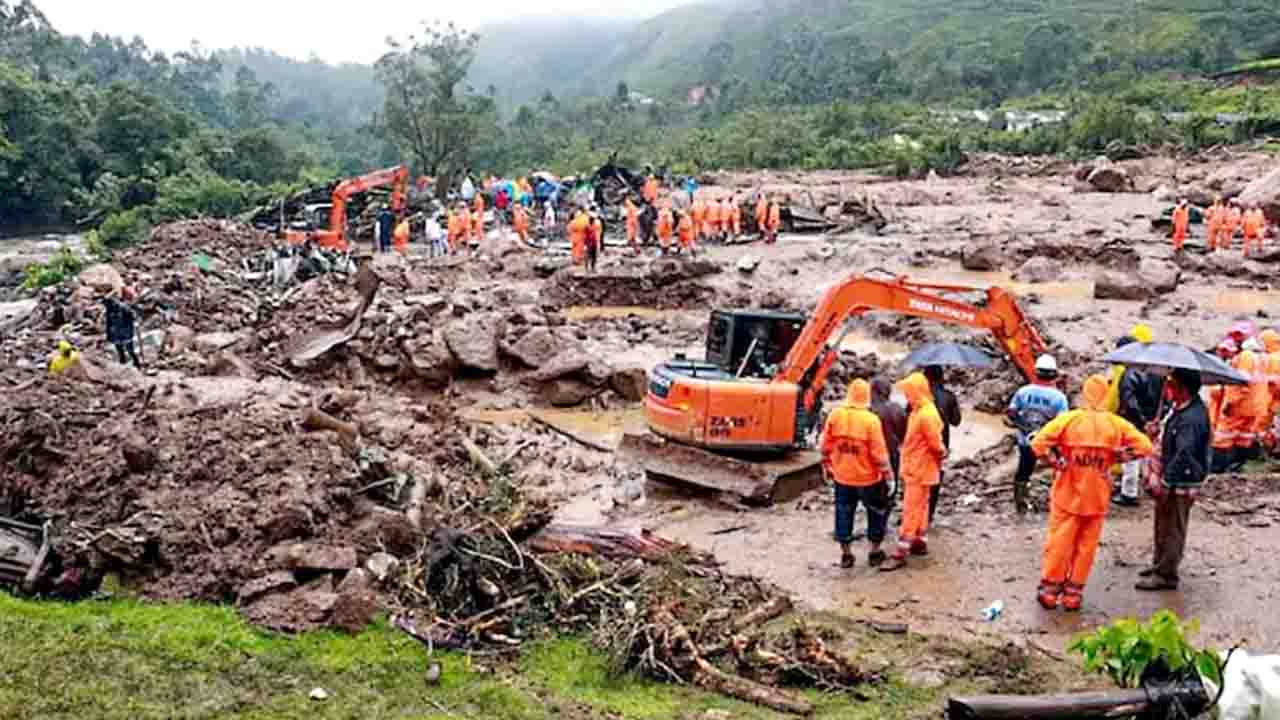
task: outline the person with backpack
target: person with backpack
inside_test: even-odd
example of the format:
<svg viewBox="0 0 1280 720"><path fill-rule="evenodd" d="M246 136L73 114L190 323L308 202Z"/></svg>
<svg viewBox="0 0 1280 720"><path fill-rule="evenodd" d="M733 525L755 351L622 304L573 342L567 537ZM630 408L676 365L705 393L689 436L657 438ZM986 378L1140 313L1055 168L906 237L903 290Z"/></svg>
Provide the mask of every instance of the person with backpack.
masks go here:
<svg viewBox="0 0 1280 720"><path fill-rule="evenodd" d="M1056 387L1058 368L1055 357L1046 354L1038 358L1035 364L1036 380L1020 389L1011 400L1007 413L1017 432L1016 439L1019 452L1019 460L1014 481L1014 506L1017 513L1025 513L1029 505L1029 483L1037 464L1037 458L1032 449L1032 442L1038 431L1069 409L1067 397Z"/></svg>

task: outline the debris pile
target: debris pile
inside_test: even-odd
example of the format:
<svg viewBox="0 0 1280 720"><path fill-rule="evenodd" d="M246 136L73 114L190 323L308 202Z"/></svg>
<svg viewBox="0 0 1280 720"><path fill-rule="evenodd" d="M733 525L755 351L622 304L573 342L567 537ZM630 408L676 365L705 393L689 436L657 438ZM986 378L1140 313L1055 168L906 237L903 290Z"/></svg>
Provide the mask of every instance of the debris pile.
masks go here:
<svg viewBox="0 0 1280 720"><path fill-rule="evenodd" d="M652 261L641 273L626 272L586 275L570 270L558 272L543 291L543 297L553 303L566 306L643 306L663 309L704 306L713 294L712 289L695 281L700 278L721 272L721 268L715 263L704 260L687 260L665 258Z"/></svg>

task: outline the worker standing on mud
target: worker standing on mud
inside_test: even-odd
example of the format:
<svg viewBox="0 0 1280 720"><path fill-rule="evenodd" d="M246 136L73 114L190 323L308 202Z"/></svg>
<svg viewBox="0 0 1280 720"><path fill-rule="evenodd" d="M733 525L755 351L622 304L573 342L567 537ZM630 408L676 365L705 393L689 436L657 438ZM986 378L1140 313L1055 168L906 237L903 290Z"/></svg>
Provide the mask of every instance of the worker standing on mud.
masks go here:
<svg viewBox="0 0 1280 720"><path fill-rule="evenodd" d="M1035 366L1036 377L1034 382L1020 388L1011 400L1007 411L1009 419L1017 430L1016 441L1020 453L1014 480L1014 508L1017 513L1024 514L1029 508L1029 484L1037 463L1036 456L1032 449L1032 440L1040 430L1069 409L1068 398L1056 387L1058 368L1055 357L1043 355L1037 359Z"/></svg>
<svg viewBox="0 0 1280 720"><path fill-rule="evenodd" d="M625 222L625 228L628 244L634 254L638 256L641 252L638 244L639 224L639 209L629 196L624 200Z"/></svg>
<svg viewBox="0 0 1280 720"><path fill-rule="evenodd" d="M446 241L446 234L444 228L441 227L438 216L431 216L426 220L425 227L425 236L431 257L439 257L447 255L449 251L449 247Z"/></svg>
<svg viewBox="0 0 1280 720"><path fill-rule="evenodd" d="M395 222L395 217L387 205L382 205L377 217L376 227L375 250L382 253L389 252L391 248L393 231Z"/></svg>
<svg viewBox="0 0 1280 720"><path fill-rule="evenodd" d="M781 211L780 206L776 200L769 204L766 223L766 236L768 244L776 244L781 224Z"/></svg>
<svg viewBox="0 0 1280 720"><path fill-rule="evenodd" d="M930 384L930 389L936 406L944 422L943 429L944 446L949 454L950 448L951 427L959 427L962 421L962 412L955 394L945 387L943 368L938 366L928 366L923 371ZM944 477L940 471L939 482L930 489L929 510L929 521L932 526L935 516Z"/></svg>
<svg viewBox="0 0 1280 720"><path fill-rule="evenodd" d="M1185 550L1191 508L1206 477L1211 434L1208 412L1200 398L1201 377L1195 372L1175 368L1165 383L1173 410L1163 424L1161 440L1161 473L1149 482L1148 489L1155 499L1153 564L1141 573L1142 579L1134 586L1141 591L1158 591L1176 589L1180 582L1179 571Z"/></svg>
<svg viewBox="0 0 1280 720"><path fill-rule="evenodd" d="M659 184L656 176L650 172L647 176L642 191L642 196L646 204L656 206L658 196Z"/></svg>
<svg viewBox="0 0 1280 720"><path fill-rule="evenodd" d="M512 208L513 228L517 237L522 245L528 243L529 237L529 222L528 213L524 205L517 203Z"/></svg>
<svg viewBox="0 0 1280 720"><path fill-rule="evenodd" d="M686 252L692 257L695 251L694 248L696 240L696 223L689 212L685 211L681 211L677 227L677 231L681 252Z"/></svg>
<svg viewBox="0 0 1280 720"><path fill-rule="evenodd" d="M1221 231L1220 243L1224 249L1230 250L1234 243L1235 237L1239 230L1242 219L1242 214L1238 200L1233 198L1229 201Z"/></svg>
<svg viewBox="0 0 1280 720"><path fill-rule="evenodd" d="M478 243L483 242L485 235L485 201L483 193L477 192L474 198L471 219L471 229L473 239Z"/></svg>
<svg viewBox="0 0 1280 720"><path fill-rule="evenodd" d="M905 486L903 516L896 549L890 559L880 567L881 571L893 571L906 567L908 555L924 556L928 554L927 534L929 526L928 508L930 488L938 482L942 462L947 455L942 436L944 423L933 401L928 381L922 373L916 372L897 384L907 399L910 410L907 432L902 445L901 471L902 481Z"/></svg>
<svg viewBox="0 0 1280 720"><path fill-rule="evenodd" d="M585 264L587 255L587 236L590 229L590 221L584 209L579 209L567 227L571 248L572 256L575 264L581 265Z"/></svg>
<svg viewBox="0 0 1280 720"><path fill-rule="evenodd" d="M1264 446L1273 453L1277 446L1277 440L1280 436L1276 430L1277 412L1280 408L1280 333L1273 329L1267 329L1259 334L1258 338L1266 351L1266 357L1264 374L1268 381L1269 391L1269 404L1263 430Z"/></svg>
<svg viewBox="0 0 1280 720"><path fill-rule="evenodd" d="M821 448L824 468L834 482L835 516L834 536L841 548L840 567L854 568L855 559L851 549L856 514L859 503L866 507L868 519L867 538L871 547L867 562L872 567L880 566L886 558L882 545L886 533L890 501L888 482L890 471L889 455L880 419L870 409L871 387L865 380L859 379L851 383L845 404L831 413L823 430Z"/></svg>
<svg viewBox="0 0 1280 720"><path fill-rule="evenodd" d="M1221 231L1225 218L1225 209L1223 205L1221 197L1215 197L1213 204L1208 209L1205 214L1205 220L1207 227L1207 244L1210 251L1215 252L1219 247Z"/></svg>
<svg viewBox="0 0 1280 720"><path fill-rule="evenodd" d="M1253 203L1245 213L1242 222L1244 256L1248 257L1252 251L1261 251L1265 229L1265 217L1257 203Z"/></svg>
<svg viewBox="0 0 1280 720"><path fill-rule="evenodd" d="M1210 392L1210 422L1212 430L1210 472L1214 474L1224 473L1235 466L1235 436L1228 428L1227 406L1229 396L1226 387L1216 386ZM1238 345L1229 337L1223 340L1216 349L1217 357L1230 365L1239 352Z"/></svg>
<svg viewBox="0 0 1280 720"><path fill-rule="evenodd" d="M729 209L729 226L726 230L726 233L731 233L733 241L736 242L741 235L741 223L742 219L741 204L741 199L736 196L731 201Z"/></svg>
<svg viewBox="0 0 1280 720"><path fill-rule="evenodd" d="M395 251L403 257L407 255L411 231L410 220L407 216L397 224L393 234L393 244Z"/></svg>
<svg viewBox="0 0 1280 720"><path fill-rule="evenodd" d="M762 239L767 240L767 229L769 205L766 195L762 191L756 203L754 216L758 233Z"/></svg>
<svg viewBox="0 0 1280 720"><path fill-rule="evenodd" d="M587 268L590 273L595 271L599 256L604 250L604 225L599 215L594 208L589 215L590 225L588 233L587 260Z"/></svg>
<svg viewBox="0 0 1280 720"><path fill-rule="evenodd" d="M873 380L871 387L871 409L880 420L889 454L894 483L890 494L891 502L897 496L900 490L900 447L907 430L907 415L901 406L891 400L892 384L887 378L878 377Z"/></svg>
<svg viewBox="0 0 1280 720"><path fill-rule="evenodd" d="M1151 441L1127 420L1105 410L1108 382L1105 376L1093 375L1085 382L1081 408L1060 415L1041 429L1031 444L1035 456L1052 463L1056 469L1051 498L1051 515L1044 555L1041 581L1037 594L1040 605L1052 611L1059 606L1068 611L1080 611L1084 592L1093 565L1111 495L1110 469L1122 452L1143 457L1150 455L1153 448Z"/></svg>
<svg viewBox="0 0 1280 720"><path fill-rule="evenodd" d="M1172 220L1173 226L1172 240L1175 253L1181 253L1185 244L1187 238L1190 221L1190 210L1188 206L1186 198L1179 198L1177 206L1173 212Z"/></svg>
<svg viewBox="0 0 1280 720"><path fill-rule="evenodd" d="M658 214L656 225L656 232L659 242L661 251L664 255L669 252L674 228L675 221L669 201Z"/></svg>
<svg viewBox="0 0 1280 720"><path fill-rule="evenodd" d="M70 342L64 339L60 341L48 364L48 371L51 376L61 376L80 362L81 355Z"/></svg>
<svg viewBox="0 0 1280 720"><path fill-rule="evenodd" d="M115 346L120 364L127 365L131 360L135 367L142 369L142 364L138 357L135 346L136 327L134 310L125 303L108 294L103 296L102 300L105 310L105 322L107 339Z"/></svg>
<svg viewBox="0 0 1280 720"><path fill-rule="evenodd" d="M695 239L701 240L706 229L707 211L707 206L704 200L700 196L691 203L690 214L693 225Z"/></svg>

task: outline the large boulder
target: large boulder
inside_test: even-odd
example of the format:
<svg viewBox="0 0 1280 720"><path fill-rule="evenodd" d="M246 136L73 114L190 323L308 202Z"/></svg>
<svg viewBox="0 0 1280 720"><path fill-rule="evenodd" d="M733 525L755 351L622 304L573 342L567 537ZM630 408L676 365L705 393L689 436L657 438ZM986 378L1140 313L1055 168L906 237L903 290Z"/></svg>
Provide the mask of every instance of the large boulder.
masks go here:
<svg viewBox="0 0 1280 720"><path fill-rule="evenodd" d="M496 315L489 313L472 313L465 318L449 324L444 331L444 341L463 369L484 373L495 373L499 370L498 343L501 323Z"/></svg>
<svg viewBox="0 0 1280 720"><path fill-rule="evenodd" d="M412 375L433 385L445 385L452 379L458 363L440 333L433 333L404 342L402 348L405 358L405 366Z"/></svg>
<svg viewBox="0 0 1280 720"><path fill-rule="evenodd" d="M1135 183L1124 168L1113 164L1106 164L1094 168L1087 177L1087 181L1092 188L1101 192L1115 193L1132 191Z"/></svg>
<svg viewBox="0 0 1280 720"><path fill-rule="evenodd" d="M515 342L504 342L502 348L503 353L515 359L526 366L535 369L541 368L554 358L561 351L561 343L552 331L544 327L533 327Z"/></svg>
<svg viewBox="0 0 1280 720"><path fill-rule="evenodd" d="M968 243L961 250L961 264L964 269L972 271L997 271L1001 269L1004 261L1003 254L998 246L993 243Z"/></svg>
<svg viewBox="0 0 1280 720"><path fill-rule="evenodd" d="M1013 273L1013 279L1020 282L1035 283L1044 283L1059 280L1063 272L1063 263L1044 257L1033 257L1027 261Z"/></svg>
<svg viewBox="0 0 1280 720"><path fill-rule="evenodd" d="M581 404L598 393L599 391L586 383L571 379L557 379L542 385L542 394L544 399L554 407L573 407Z"/></svg>
<svg viewBox="0 0 1280 720"><path fill-rule="evenodd" d="M1280 166L1274 170L1249 184L1238 198L1247 206L1256 202L1260 205L1271 223L1280 222Z"/></svg>
<svg viewBox="0 0 1280 720"><path fill-rule="evenodd" d="M1140 301L1175 292L1181 277L1181 270L1174 264L1167 262L1144 261L1135 271L1122 273L1116 272L1102 272L1095 278L1094 291L1094 299L1106 299Z"/></svg>
<svg viewBox="0 0 1280 720"><path fill-rule="evenodd" d="M644 368L635 366L614 369L608 380L609 387L622 398L631 402L638 402L644 400L648 387L648 373Z"/></svg>
<svg viewBox="0 0 1280 720"><path fill-rule="evenodd" d="M82 285L89 287L100 293L116 293L124 286L124 280L118 271L110 265L105 263L91 266L80 273L79 278Z"/></svg>

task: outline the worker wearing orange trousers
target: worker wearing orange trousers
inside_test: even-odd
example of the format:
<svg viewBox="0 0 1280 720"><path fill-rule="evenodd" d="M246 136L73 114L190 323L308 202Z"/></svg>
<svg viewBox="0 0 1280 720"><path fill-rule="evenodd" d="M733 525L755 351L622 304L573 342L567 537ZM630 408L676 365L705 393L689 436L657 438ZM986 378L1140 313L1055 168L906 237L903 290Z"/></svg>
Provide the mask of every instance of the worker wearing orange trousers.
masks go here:
<svg viewBox="0 0 1280 720"><path fill-rule="evenodd" d="M1232 440L1238 452L1247 451L1255 445L1258 439L1259 417L1265 414L1270 404L1268 387L1260 373L1261 367L1258 354L1250 350L1242 350L1236 357L1233 363L1234 368L1250 380L1249 384L1241 386L1233 386L1227 390L1223 412L1224 416L1224 431Z"/></svg>
<svg viewBox="0 0 1280 720"><path fill-rule="evenodd" d="M1222 386L1216 386L1210 392L1209 410L1212 433L1213 466L1216 472L1221 472L1230 464L1234 457L1235 441L1235 433L1228 429L1227 403L1228 397L1227 389ZM1216 349L1217 356L1224 362L1232 365L1240 350L1234 340L1229 337L1223 340Z"/></svg>
<svg viewBox="0 0 1280 720"><path fill-rule="evenodd" d="M703 237L709 239L714 239L719 237L722 219L721 218L722 201L712 200L707 205L706 220Z"/></svg>
<svg viewBox="0 0 1280 720"><path fill-rule="evenodd" d="M646 180L643 187L642 194L644 201L650 205L655 205L657 201L659 186L657 178L653 176L649 176Z"/></svg>
<svg viewBox="0 0 1280 720"><path fill-rule="evenodd" d="M769 205L766 227L767 241L770 245L776 243L781 225L780 205L775 201Z"/></svg>
<svg viewBox="0 0 1280 720"><path fill-rule="evenodd" d="M1266 329L1258 335L1258 339L1265 349L1264 376L1268 385L1268 395L1269 403L1262 437L1264 446L1272 450L1276 448L1280 433L1277 433L1277 415L1280 410L1280 333L1273 329Z"/></svg>
<svg viewBox="0 0 1280 720"><path fill-rule="evenodd" d="M868 562L872 566L879 566L886 558L881 546L886 533L890 498L888 484L891 468L887 446L880 418L870 410L871 388L867 380L859 379L851 383L845 404L831 412L823 431L821 448L824 469L834 482L835 502L835 537L841 548L841 567L850 568L856 564L851 549L856 511L860 503L866 507L868 516L867 538L871 545Z"/></svg>
<svg viewBox="0 0 1280 720"><path fill-rule="evenodd" d="M700 197L696 197L690 209L691 220L693 224L694 235L700 239L705 229L707 210L706 202Z"/></svg>
<svg viewBox="0 0 1280 720"><path fill-rule="evenodd" d="M1183 249L1187 238L1190 221L1190 211L1186 198L1181 198L1173 213L1173 229L1172 240L1175 253L1180 253Z"/></svg>
<svg viewBox="0 0 1280 720"><path fill-rule="evenodd" d="M639 221L639 209L631 199L627 198L624 203L625 213L625 228L628 244L636 255L640 255L640 249L638 245Z"/></svg>
<svg viewBox="0 0 1280 720"><path fill-rule="evenodd" d="M394 230L393 235L393 243L395 251L402 256L406 256L408 252L408 246L411 232L409 219L406 218L399 223Z"/></svg>
<svg viewBox="0 0 1280 720"><path fill-rule="evenodd" d="M947 453L943 440L943 420L935 405L928 381L922 373L916 371L897 385L907 399L910 409L907 430L900 447L900 471L901 481L905 487L903 512L897 547L891 557L881 567L881 571L892 571L905 567L908 555L928 555L927 536L929 524L929 500L931 488L940 482L941 464Z"/></svg>
<svg viewBox="0 0 1280 720"><path fill-rule="evenodd" d="M769 204L766 196L762 193L757 202L755 209L755 218L757 230L762 238L766 237L766 228L768 217Z"/></svg>
<svg viewBox="0 0 1280 720"><path fill-rule="evenodd" d="M668 206L661 209L658 214L656 224L656 232L662 253L667 253L670 249L675 223L672 208Z"/></svg>
<svg viewBox="0 0 1280 720"><path fill-rule="evenodd" d="M1244 244L1244 254L1247 258L1252 252L1261 250L1265 228L1265 217L1259 207L1255 204L1244 213L1242 220L1242 228Z"/></svg>
<svg viewBox="0 0 1280 720"><path fill-rule="evenodd" d="M1219 245L1222 226L1225 219L1225 209L1220 198L1215 198L1213 205L1206 210L1204 218L1207 228L1207 244L1210 251L1216 251Z"/></svg>
<svg viewBox="0 0 1280 720"><path fill-rule="evenodd" d="M581 265L586 263L587 243L587 237L590 226L590 220L584 211L579 210L568 226L568 231L574 263Z"/></svg>
<svg viewBox="0 0 1280 720"><path fill-rule="evenodd" d="M528 212L522 204L516 203L513 208L513 228L517 236L522 243L527 243L529 238L529 221Z"/></svg>
<svg viewBox="0 0 1280 720"><path fill-rule="evenodd" d="M729 209L730 227L726 230L731 233L734 240L741 236L741 227L742 217L741 204L739 198L735 197L731 201Z"/></svg>
<svg viewBox="0 0 1280 720"><path fill-rule="evenodd" d="M1109 468L1126 453L1136 457L1149 456L1153 450L1153 443L1131 423L1105 409L1109 381L1104 375L1093 375L1085 382L1081 408L1060 415L1040 430L1031 444L1036 456L1049 462L1057 468L1052 491L1050 524L1044 554L1041 584L1038 591L1038 600L1045 609L1055 609L1060 605L1069 612L1081 609L1083 594L1092 568L1112 494Z"/></svg>
<svg viewBox="0 0 1280 720"><path fill-rule="evenodd" d="M1237 201L1232 199L1224 213L1224 219L1219 240L1220 247L1224 249L1231 249L1236 235L1239 231L1242 219L1242 213Z"/></svg>
<svg viewBox="0 0 1280 720"><path fill-rule="evenodd" d="M691 256L694 254L696 238L696 224L689 212L681 212L677 227L677 232L681 249L688 252Z"/></svg>

